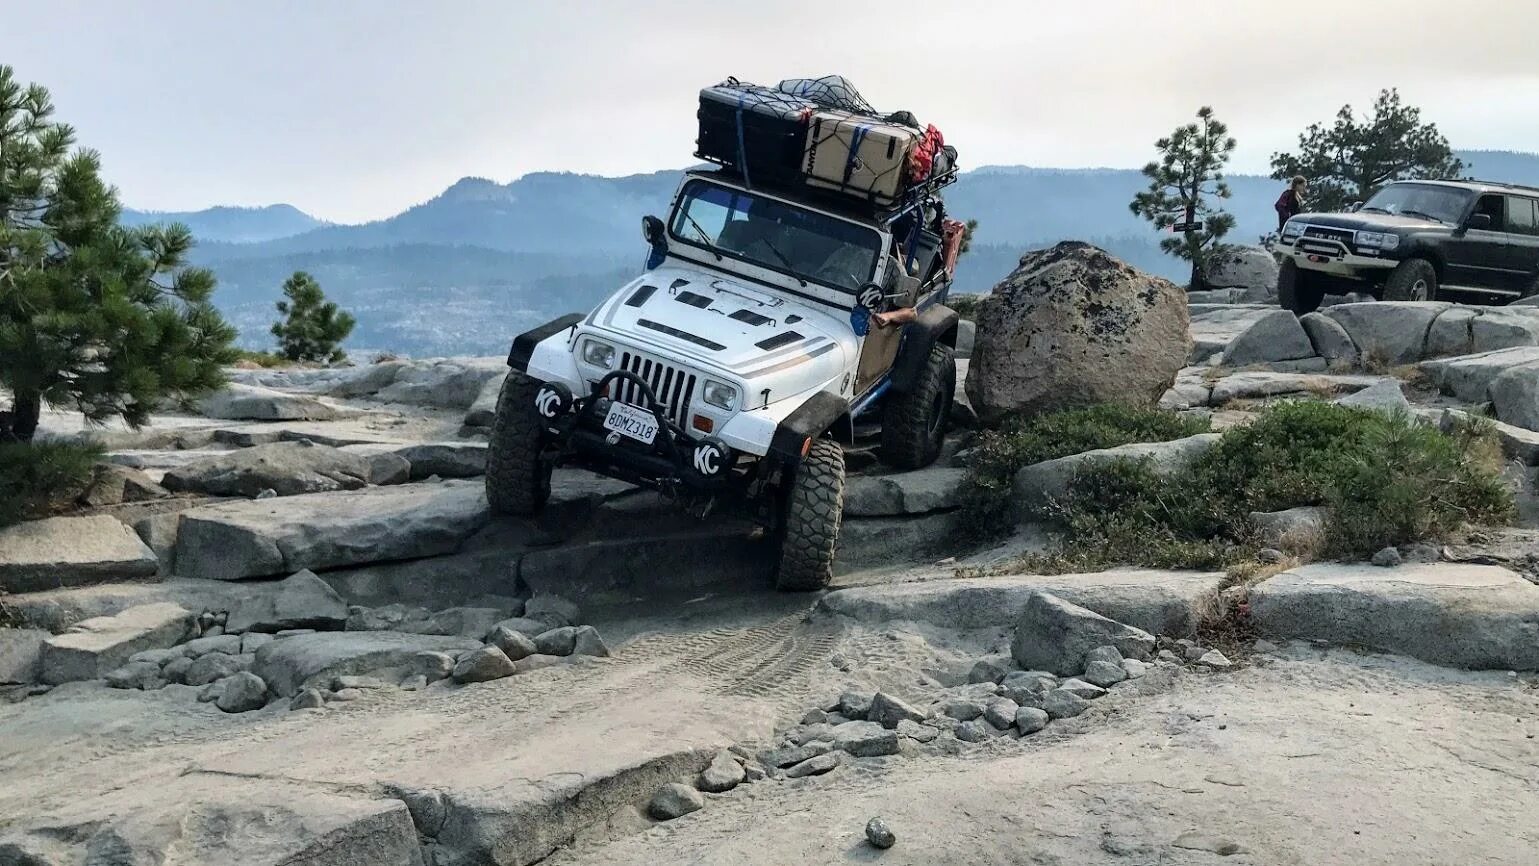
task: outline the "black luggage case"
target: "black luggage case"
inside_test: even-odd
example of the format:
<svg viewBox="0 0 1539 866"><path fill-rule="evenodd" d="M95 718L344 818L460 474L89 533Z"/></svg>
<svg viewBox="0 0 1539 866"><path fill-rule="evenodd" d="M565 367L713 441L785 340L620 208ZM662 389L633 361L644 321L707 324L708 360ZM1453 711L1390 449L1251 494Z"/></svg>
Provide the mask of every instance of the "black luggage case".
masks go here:
<svg viewBox="0 0 1539 866"><path fill-rule="evenodd" d="M800 180L805 149L807 119L817 107L809 101L774 89L729 80L723 84L703 89L700 94L699 125L696 157L735 169L744 174L749 182L792 183Z"/></svg>

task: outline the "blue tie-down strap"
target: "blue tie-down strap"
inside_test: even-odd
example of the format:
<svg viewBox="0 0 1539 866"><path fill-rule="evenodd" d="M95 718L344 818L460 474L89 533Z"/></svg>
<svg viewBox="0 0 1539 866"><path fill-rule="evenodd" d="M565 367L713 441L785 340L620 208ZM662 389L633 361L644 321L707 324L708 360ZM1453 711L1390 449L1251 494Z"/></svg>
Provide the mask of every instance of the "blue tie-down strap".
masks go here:
<svg viewBox="0 0 1539 866"><path fill-rule="evenodd" d="M736 129L739 167L743 175L745 186L752 187L746 155L744 123L743 124L744 98L740 93L738 97L738 103L736 113Z"/></svg>
<svg viewBox="0 0 1539 866"><path fill-rule="evenodd" d="M852 175L859 162L859 151L865 137L872 127L868 124L858 124L852 136L843 177L843 185L849 185Z"/></svg>
<svg viewBox="0 0 1539 866"><path fill-rule="evenodd" d="M645 270L651 270L660 266L664 261L666 257L666 248L662 245L657 245L651 247L645 263Z"/></svg>
<svg viewBox="0 0 1539 866"><path fill-rule="evenodd" d="M851 311L850 320L852 330L857 337L863 337L867 335L870 328L871 312L866 306L857 306Z"/></svg>

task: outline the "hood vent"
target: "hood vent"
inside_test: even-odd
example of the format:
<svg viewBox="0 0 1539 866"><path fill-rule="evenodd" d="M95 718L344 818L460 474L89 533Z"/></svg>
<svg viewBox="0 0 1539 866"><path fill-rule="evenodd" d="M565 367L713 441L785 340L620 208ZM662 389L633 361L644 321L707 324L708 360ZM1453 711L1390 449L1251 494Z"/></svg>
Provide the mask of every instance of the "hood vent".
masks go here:
<svg viewBox="0 0 1539 866"><path fill-rule="evenodd" d="M651 285L643 285L634 292L631 297L625 301L625 306L636 307L641 307L652 295L656 291L656 287Z"/></svg>
<svg viewBox="0 0 1539 866"><path fill-rule="evenodd" d="M694 307L704 309L709 307L713 299L688 291L681 291L676 296L676 300Z"/></svg>
<svg viewBox="0 0 1539 866"><path fill-rule="evenodd" d="M794 331L788 331L758 342L755 345L761 349L766 350L771 350L802 341L806 338L799 333Z"/></svg>
<svg viewBox="0 0 1539 866"><path fill-rule="evenodd" d="M747 323L754 326L762 326L771 323L773 320L757 313L744 309L740 309L735 312L730 314L729 318Z"/></svg>
<svg viewBox="0 0 1539 866"><path fill-rule="evenodd" d="M725 349L724 345L670 326L645 319L641 319L636 323L641 327L647 328L670 336L680 340L686 341L713 351L721 351Z"/></svg>

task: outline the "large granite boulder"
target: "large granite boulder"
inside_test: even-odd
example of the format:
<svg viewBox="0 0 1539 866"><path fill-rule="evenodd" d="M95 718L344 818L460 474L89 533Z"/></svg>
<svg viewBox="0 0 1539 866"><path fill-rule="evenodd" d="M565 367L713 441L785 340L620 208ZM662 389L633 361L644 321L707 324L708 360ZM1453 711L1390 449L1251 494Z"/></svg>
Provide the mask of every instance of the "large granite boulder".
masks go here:
<svg viewBox="0 0 1539 866"><path fill-rule="evenodd" d="M1287 310L1277 309L1267 311L1242 332L1224 349L1223 360L1225 365L1237 367L1310 358L1316 354L1313 344L1295 314Z"/></svg>
<svg viewBox="0 0 1539 866"><path fill-rule="evenodd" d="M507 364L504 358L457 358L414 363L399 370L390 385L378 391L374 398L384 402L426 406L450 409L467 410L474 404L488 380L507 374Z"/></svg>
<svg viewBox="0 0 1539 866"><path fill-rule="evenodd" d="M89 517L62 517L20 523L0 530L0 592L20 593L118 580L153 576L159 567L156 555L130 527L110 516L100 515Z"/></svg>
<svg viewBox="0 0 1539 866"><path fill-rule="evenodd" d="M1424 353L1427 358L1471 354L1525 346L1539 346L1539 309L1532 307L1471 307L1457 306L1447 310L1438 316L1429 329Z"/></svg>
<svg viewBox="0 0 1539 866"><path fill-rule="evenodd" d="M1261 247L1235 245L1221 247L1210 254L1204 264L1204 280L1211 289L1227 289L1234 288L1246 290L1246 299L1264 302L1277 298L1279 268L1273 255Z"/></svg>
<svg viewBox="0 0 1539 866"><path fill-rule="evenodd" d="M224 388L201 399L197 404L197 411L205 417L226 420L282 421L304 420L321 421L334 419L338 414L335 408L311 396L284 392L264 387L231 383Z"/></svg>
<svg viewBox="0 0 1539 866"><path fill-rule="evenodd" d="M1334 305L1323 311L1324 315L1341 325L1361 354L1363 361L1386 365L1402 365L1416 362L1425 358L1428 334L1434 321L1453 305L1442 302L1365 302Z"/></svg>
<svg viewBox="0 0 1539 866"><path fill-rule="evenodd" d="M368 456L304 441L281 442L228 452L167 471L162 483L168 490L195 492L218 496L254 497L269 488L280 496L359 489L368 485L372 479L404 481L409 467L404 459L397 458L401 472L381 473Z"/></svg>
<svg viewBox="0 0 1539 866"><path fill-rule="evenodd" d="M991 302L980 305L976 343L965 390L982 421L992 424L1012 414L1035 414L1073 406L1108 403L1153 407L1171 385L1190 352L1189 315L1183 291L1172 282L1136 270L1087 243L1069 242L1023 256L1017 269L994 288Z"/></svg>
<svg viewBox="0 0 1539 866"><path fill-rule="evenodd" d="M1029 596L1017 622L1011 650L1014 659L1024 670L1043 670L1064 676L1076 675L1084 670L1086 657L1091 651L1104 646L1114 646L1125 658L1150 659L1155 649L1155 638L1143 630L1112 620L1046 592L1036 592Z"/></svg>
<svg viewBox="0 0 1539 866"><path fill-rule="evenodd" d="M267 633L293 629L341 630L345 626L349 613L347 604L330 585L308 570L303 570L281 581L275 591L265 591L242 600L229 614L225 628L232 635L250 631Z"/></svg>

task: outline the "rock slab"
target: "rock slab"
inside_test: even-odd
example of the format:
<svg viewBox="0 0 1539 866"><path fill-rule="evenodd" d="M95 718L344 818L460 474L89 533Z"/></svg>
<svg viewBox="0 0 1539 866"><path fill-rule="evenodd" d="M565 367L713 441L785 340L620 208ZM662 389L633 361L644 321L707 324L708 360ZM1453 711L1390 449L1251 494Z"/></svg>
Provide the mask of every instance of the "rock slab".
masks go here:
<svg viewBox="0 0 1539 866"><path fill-rule="evenodd" d="M426 651L457 653L478 648L480 643L472 639L448 636L413 635L394 632L320 632L275 640L257 650L253 671L265 681L274 695L288 697L309 686L328 687L334 677L342 675L360 675L389 671L418 673L416 655Z"/></svg>
<svg viewBox="0 0 1539 866"><path fill-rule="evenodd" d="M155 554L130 527L110 516L98 515L87 517L62 517L23 522L0 530L0 592L20 593L154 576L159 566Z"/></svg>
<svg viewBox="0 0 1539 866"><path fill-rule="evenodd" d="M1099 647L1114 646L1125 657L1147 660L1154 652L1154 636L1144 631L1118 622L1044 592L1036 592L1029 597L1016 627L1012 645L1012 655L1022 668L1050 671L1063 676L1071 676L1083 671L1086 656Z"/></svg>
<svg viewBox="0 0 1539 866"><path fill-rule="evenodd" d="M243 599L229 615L225 628L231 635L249 632L272 633L292 629L342 630L348 617L347 605L336 591L312 572L303 570L281 581L276 592L266 592Z"/></svg>
<svg viewBox="0 0 1539 866"><path fill-rule="evenodd" d="M43 645L41 674L44 682L54 684L99 678L127 663L131 656L144 650L168 648L181 642L194 633L196 618L192 612L174 603L162 602L131 607L115 615L84 620L65 633L48 638Z"/></svg>

